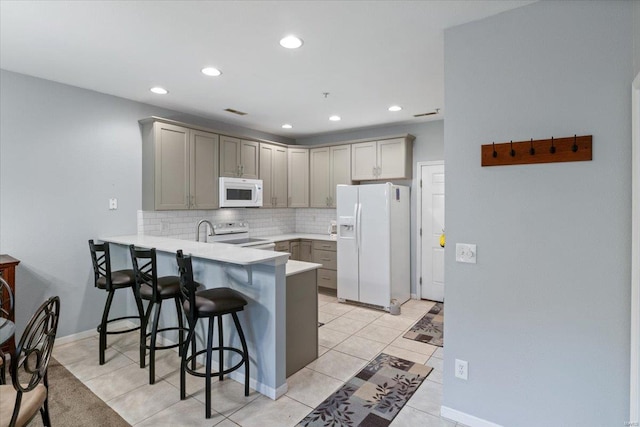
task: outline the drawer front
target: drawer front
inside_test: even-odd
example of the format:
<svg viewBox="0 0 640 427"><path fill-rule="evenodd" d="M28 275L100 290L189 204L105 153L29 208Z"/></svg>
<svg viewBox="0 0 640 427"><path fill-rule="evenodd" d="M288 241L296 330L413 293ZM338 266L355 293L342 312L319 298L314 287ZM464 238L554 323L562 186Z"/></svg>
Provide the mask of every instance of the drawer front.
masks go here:
<svg viewBox="0 0 640 427"><path fill-rule="evenodd" d="M336 252L331 251L314 249L313 252L313 262L316 263L322 264L324 268L333 270L337 270L337 261Z"/></svg>
<svg viewBox="0 0 640 427"><path fill-rule="evenodd" d="M336 242L332 241L313 240L313 249L324 250L332 251L336 251Z"/></svg>
<svg viewBox="0 0 640 427"><path fill-rule="evenodd" d="M274 249L275 251L284 252L289 252L290 248L289 241L281 241L275 243L275 247Z"/></svg>
<svg viewBox="0 0 640 427"><path fill-rule="evenodd" d="M318 269L317 272L318 286L333 289L337 289L337 272L334 270L322 269Z"/></svg>

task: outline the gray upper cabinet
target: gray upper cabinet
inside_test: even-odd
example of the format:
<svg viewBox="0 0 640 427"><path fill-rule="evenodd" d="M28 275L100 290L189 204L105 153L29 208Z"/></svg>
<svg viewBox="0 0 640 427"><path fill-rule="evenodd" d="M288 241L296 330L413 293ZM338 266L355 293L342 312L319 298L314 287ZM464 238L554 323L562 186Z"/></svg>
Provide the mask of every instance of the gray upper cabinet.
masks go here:
<svg viewBox="0 0 640 427"><path fill-rule="evenodd" d="M288 202L287 197L287 184L288 176L287 147L265 143L260 143L260 168L260 177L263 181L263 207L287 207Z"/></svg>
<svg viewBox="0 0 640 427"><path fill-rule="evenodd" d="M409 179L412 175L412 136L388 139L352 144L352 160L351 179L355 181L374 180L401 179Z"/></svg>
<svg viewBox="0 0 640 427"><path fill-rule="evenodd" d="M213 209L218 207L218 135L214 134L156 121L143 124L143 209L150 210Z"/></svg>
<svg viewBox="0 0 640 427"><path fill-rule="evenodd" d="M220 136L220 176L229 177L239 177L251 179L259 179L259 142L244 140L227 136Z"/></svg>
<svg viewBox="0 0 640 427"><path fill-rule="evenodd" d="M310 149L310 207L335 207L336 200L335 199L336 186L340 184L351 184L351 145L342 145Z"/></svg>
<svg viewBox="0 0 640 427"><path fill-rule="evenodd" d="M288 207L309 207L309 149L305 148L298 148L288 147Z"/></svg>

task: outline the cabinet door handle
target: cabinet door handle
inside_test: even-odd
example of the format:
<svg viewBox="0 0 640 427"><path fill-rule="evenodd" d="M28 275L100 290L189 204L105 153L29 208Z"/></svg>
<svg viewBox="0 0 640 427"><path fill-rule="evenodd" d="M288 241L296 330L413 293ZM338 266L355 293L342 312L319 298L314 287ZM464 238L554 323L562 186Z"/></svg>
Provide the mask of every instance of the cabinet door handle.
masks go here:
<svg viewBox="0 0 640 427"><path fill-rule="evenodd" d="M327 258L321 258L322 261L331 261L331 259Z"/></svg>
<svg viewBox="0 0 640 427"><path fill-rule="evenodd" d="M376 176L376 169L378 169L374 166L372 169L372 175L375 176Z"/></svg>
<svg viewBox="0 0 640 427"><path fill-rule="evenodd" d="M242 163L241 168L241 176L245 175L244 174L244 166Z"/></svg>

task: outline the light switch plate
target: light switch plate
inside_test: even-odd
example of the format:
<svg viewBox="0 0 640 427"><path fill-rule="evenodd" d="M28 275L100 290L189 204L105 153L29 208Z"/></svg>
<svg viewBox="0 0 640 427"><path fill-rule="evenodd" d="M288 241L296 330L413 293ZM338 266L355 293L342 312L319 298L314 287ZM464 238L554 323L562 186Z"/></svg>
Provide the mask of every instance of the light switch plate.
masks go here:
<svg viewBox="0 0 640 427"><path fill-rule="evenodd" d="M476 264L476 256L477 254L476 249L476 245L474 244L456 243L456 261L463 263L471 263Z"/></svg>

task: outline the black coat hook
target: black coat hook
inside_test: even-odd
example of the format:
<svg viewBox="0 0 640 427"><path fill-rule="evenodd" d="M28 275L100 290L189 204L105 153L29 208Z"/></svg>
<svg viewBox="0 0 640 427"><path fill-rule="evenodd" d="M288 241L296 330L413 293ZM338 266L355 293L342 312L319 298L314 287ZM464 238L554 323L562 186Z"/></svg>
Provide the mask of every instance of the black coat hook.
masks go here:
<svg viewBox="0 0 640 427"><path fill-rule="evenodd" d="M513 142L511 139L510 144L511 149L510 152L510 156L515 157L515 153L516 154L514 149L513 148Z"/></svg>
<svg viewBox="0 0 640 427"><path fill-rule="evenodd" d="M571 148L573 153L578 151L577 140L577 136L578 135L574 134L574 142Z"/></svg>
<svg viewBox="0 0 640 427"><path fill-rule="evenodd" d="M531 137L530 144L530 149L529 151L530 155L534 155L535 154L535 150L533 146L533 140Z"/></svg>
<svg viewBox="0 0 640 427"><path fill-rule="evenodd" d="M554 145L554 137L552 137L551 140L551 146L549 150L551 154L554 154L556 151L556 149Z"/></svg>
<svg viewBox="0 0 640 427"><path fill-rule="evenodd" d="M498 155L497 151L495 149L495 142L492 143L493 147L493 152L492 154L493 158L496 158Z"/></svg>

